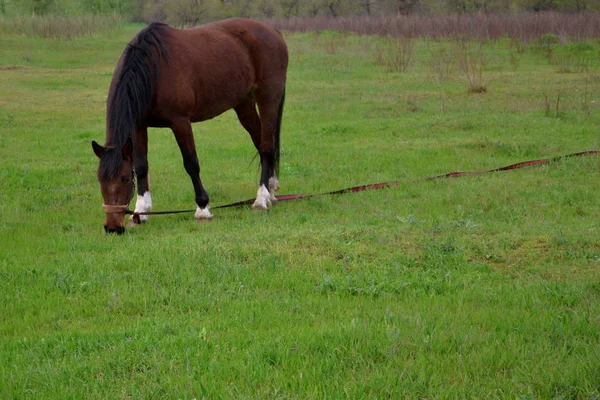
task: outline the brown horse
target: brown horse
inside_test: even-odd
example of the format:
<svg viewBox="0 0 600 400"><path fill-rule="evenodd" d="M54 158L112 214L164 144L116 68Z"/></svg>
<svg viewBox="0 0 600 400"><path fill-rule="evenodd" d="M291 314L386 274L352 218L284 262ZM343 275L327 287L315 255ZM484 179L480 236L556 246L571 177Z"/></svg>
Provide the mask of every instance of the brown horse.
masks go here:
<svg viewBox="0 0 600 400"><path fill-rule="evenodd" d="M148 180L147 127L169 127L173 132L182 154L184 166L193 183L197 207L195 219L210 219L209 197L200 180L200 170L196 152L191 123L211 119L233 108L241 124L249 133L260 157L261 175L257 197L253 205L256 210L270 208L279 185L277 175L279 162L280 130L284 101L288 53L286 45L279 32L261 23L246 19L231 19L207 24L198 28L183 30L175 29L164 24L154 23L141 31L126 47L116 67L108 93L106 135L106 143L103 147L93 140L92 148L100 160L98 172L106 215L105 231L123 233L125 229L125 212L134 194L134 170L138 185L135 212L150 211L152 206Z"/></svg>

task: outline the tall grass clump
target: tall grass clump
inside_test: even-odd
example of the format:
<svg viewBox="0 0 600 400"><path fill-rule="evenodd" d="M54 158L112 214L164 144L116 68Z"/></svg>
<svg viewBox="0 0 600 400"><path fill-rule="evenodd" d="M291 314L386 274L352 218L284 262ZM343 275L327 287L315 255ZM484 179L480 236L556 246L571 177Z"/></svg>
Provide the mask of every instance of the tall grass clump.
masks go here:
<svg viewBox="0 0 600 400"><path fill-rule="evenodd" d="M37 15L8 17L0 16L0 33L5 34L20 35L32 37L70 39L78 37L89 36L96 34L105 34L119 28L125 23L125 19L117 14L112 14L108 15L97 15L65 16L49 15L41 16Z"/></svg>
<svg viewBox="0 0 600 400"><path fill-rule="evenodd" d="M586 42L579 42L575 43L572 43L562 46L555 51L552 58L549 63L554 65L556 73L587 73L588 69L592 68L594 61L597 56L594 46Z"/></svg>

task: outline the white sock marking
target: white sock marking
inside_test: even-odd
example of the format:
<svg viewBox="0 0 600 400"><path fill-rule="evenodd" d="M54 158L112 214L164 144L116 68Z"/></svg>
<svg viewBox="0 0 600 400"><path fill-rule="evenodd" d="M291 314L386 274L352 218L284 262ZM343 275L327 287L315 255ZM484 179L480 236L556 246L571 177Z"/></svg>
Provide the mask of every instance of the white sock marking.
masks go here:
<svg viewBox="0 0 600 400"><path fill-rule="evenodd" d="M135 208L135 212L148 212L152 210L152 201L150 191L145 191L143 196L137 195L136 205ZM143 221L147 221L149 216L147 215L140 215L140 219ZM130 220L132 220L134 216L130 216Z"/></svg>
<svg viewBox="0 0 600 400"><path fill-rule="evenodd" d="M252 207L259 210L264 210L268 209L271 205L271 201L270 194L269 190L264 186L266 185L261 185L258 190L256 199Z"/></svg>
<svg viewBox="0 0 600 400"><path fill-rule="evenodd" d="M209 209L209 208L208 204L205 208L201 208L197 206L197 209L195 213L195 219L202 220L206 220L211 219L213 218L213 214L212 214Z"/></svg>
<svg viewBox="0 0 600 400"><path fill-rule="evenodd" d="M274 176L270 178L268 183L271 203L277 201L276 197L276 193L280 190L280 186L279 182L276 176Z"/></svg>

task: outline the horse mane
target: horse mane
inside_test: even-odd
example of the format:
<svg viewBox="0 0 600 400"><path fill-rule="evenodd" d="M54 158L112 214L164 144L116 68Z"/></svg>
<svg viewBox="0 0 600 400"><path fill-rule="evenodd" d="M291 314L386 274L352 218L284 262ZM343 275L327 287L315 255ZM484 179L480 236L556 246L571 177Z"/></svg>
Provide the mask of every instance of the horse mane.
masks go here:
<svg viewBox="0 0 600 400"><path fill-rule="evenodd" d="M98 171L99 178L104 181L113 179L119 175L123 159L121 151L127 140L132 137L133 132L144 122L154 99L155 88L160 72L159 68L161 59L168 61L168 54L165 43L168 38L167 24L154 22L140 32L126 47L123 53L120 71L115 71L117 82L109 91L107 109L107 149L102 157Z"/></svg>

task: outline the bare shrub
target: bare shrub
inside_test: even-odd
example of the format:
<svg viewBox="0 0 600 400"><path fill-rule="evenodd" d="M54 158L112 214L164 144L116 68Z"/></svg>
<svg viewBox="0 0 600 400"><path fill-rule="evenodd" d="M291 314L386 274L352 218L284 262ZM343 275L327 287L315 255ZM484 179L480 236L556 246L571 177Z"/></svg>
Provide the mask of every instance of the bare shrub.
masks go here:
<svg viewBox="0 0 600 400"><path fill-rule="evenodd" d="M543 93L544 107L544 114L546 117L550 117L552 112L552 109L551 102L547 93L545 92Z"/></svg>
<svg viewBox="0 0 600 400"><path fill-rule="evenodd" d="M337 41L334 39L330 39L326 44L325 48L327 53L330 54L335 54L337 51Z"/></svg>
<svg viewBox="0 0 600 400"><path fill-rule="evenodd" d="M412 38L402 37L397 39L392 42L391 51L389 59L388 67L391 71L400 72L404 72L408 70L413 61L413 57L415 42Z"/></svg>
<svg viewBox="0 0 600 400"><path fill-rule="evenodd" d="M487 91L486 83L484 80L483 74L486 63L484 43L483 40L457 40L455 43L455 52L457 59L459 70L462 72L467 84L468 91L472 93L483 93Z"/></svg>
<svg viewBox="0 0 600 400"><path fill-rule="evenodd" d="M413 39L402 37L400 38L391 38L383 39L381 42L377 43L374 53L375 62L379 65L386 66L390 72L406 72L412 63L415 43Z"/></svg>
<svg viewBox="0 0 600 400"><path fill-rule="evenodd" d="M550 117L559 118L562 116L562 112L560 108L561 104L561 96L560 92L557 93L556 102L553 101L549 96L547 92L543 92L544 102L544 112L546 117Z"/></svg>
<svg viewBox="0 0 600 400"><path fill-rule="evenodd" d="M439 43L432 45L428 65L430 72L438 83L449 79L453 76L457 66L456 60L447 46L446 43L440 42Z"/></svg>
<svg viewBox="0 0 600 400"><path fill-rule="evenodd" d="M543 51L548 62L552 62L554 51L553 49L556 44L558 44L559 40L557 36L553 34L543 34L538 40L539 46Z"/></svg>
<svg viewBox="0 0 600 400"><path fill-rule="evenodd" d="M380 65L383 66L385 65L386 49L379 43L377 43L373 52L374 61L376 65Z"/></svg>
<svg viewBox="0 0 600 400"><path fill-rule="evenodd" d="M509 48L513 51L514 51L518 54L524 54L526 49L526 47L525 43L522 39L518 38L511 38Z"/></svg>
<svg viewBox="0 0 600 400"><path fill-rule="evenodd" d="M409 94L406 102L408 111L413 113L419 111L419 107L416 100L415 96L411 94Z"/></svg>
<svg viewBox="0 0 600 400"><path fill-rule="evenodd" d="M318 31L314 33L313 40L315 46L321 47L329 54L335 54L339 47L343 46L346 39L346 35L336 31L328 30Z"/></svg>
<svg viewBox="0 0 600 400"><path fill-rule="evenodd" d="M515 71L518 69L518 68L520 60L518 53L511 51L510 52L510 57L509 62L514 72Z"/></svg>
<svg viewBox="0 0 600 400"><path fill-rule="evenodd" d="M525 42L519 38L511 38L509 46L509 62L514 72L518 69L520 62L520 56L524 54L526 49Z"/></svg>

